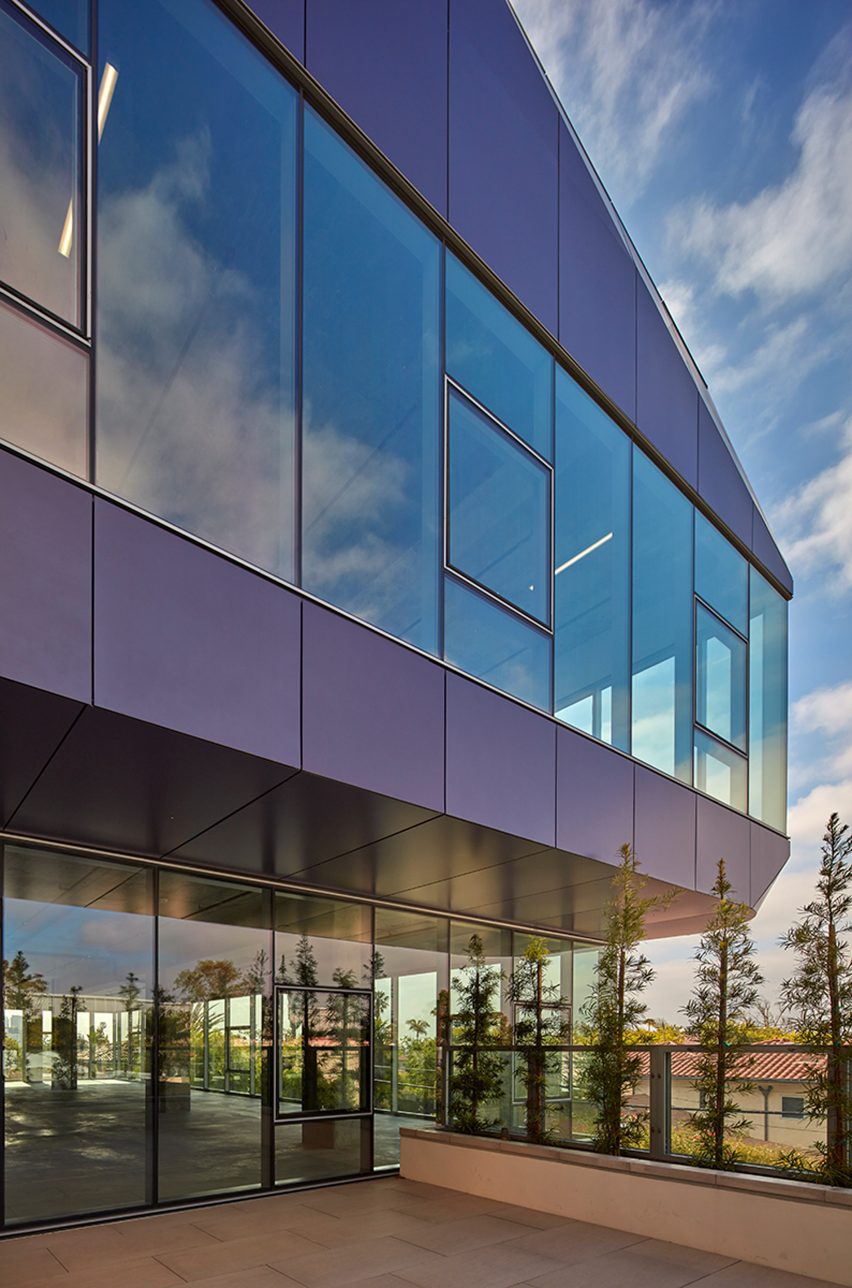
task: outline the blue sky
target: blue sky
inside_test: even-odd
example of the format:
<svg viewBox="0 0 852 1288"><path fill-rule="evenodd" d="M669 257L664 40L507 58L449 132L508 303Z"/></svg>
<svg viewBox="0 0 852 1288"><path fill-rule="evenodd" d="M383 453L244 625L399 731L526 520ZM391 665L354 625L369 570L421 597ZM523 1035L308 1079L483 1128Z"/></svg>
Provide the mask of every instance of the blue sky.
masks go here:
<svg viewBox="0 0 852 1288"><path fill-rule="evenodd" d="M824 822L833 808L852 823L852 3L840 0L516 0L514 5L573 123L700 368L797 582L791 613L790 862L753 921L770 999L792 964L777 946L778 936L811 893ZM682 938L650 946L658 974L649 996L652 1012L674 1018L689 989L691 973L682 968L696 941Z"/></svg>

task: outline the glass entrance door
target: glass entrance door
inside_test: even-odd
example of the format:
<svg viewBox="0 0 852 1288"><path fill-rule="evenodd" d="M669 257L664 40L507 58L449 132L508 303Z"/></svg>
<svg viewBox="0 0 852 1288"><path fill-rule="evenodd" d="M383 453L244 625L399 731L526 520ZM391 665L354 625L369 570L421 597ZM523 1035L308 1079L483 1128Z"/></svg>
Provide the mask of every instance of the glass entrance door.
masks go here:
<svg viewBox="0 0 852 1288"><path fill-rule="evenodd" d="M275 1024L276 1076L275 1110L276 1130L276 1183L281 1184L366 1172L372 1169L372 996L368 989L276 986Z"/></svg>

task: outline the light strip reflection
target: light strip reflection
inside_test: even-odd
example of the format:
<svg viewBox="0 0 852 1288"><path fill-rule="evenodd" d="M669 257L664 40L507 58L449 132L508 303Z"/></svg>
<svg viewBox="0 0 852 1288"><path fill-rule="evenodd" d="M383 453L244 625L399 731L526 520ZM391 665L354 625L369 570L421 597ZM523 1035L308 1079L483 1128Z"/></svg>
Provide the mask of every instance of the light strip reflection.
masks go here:
<svg viewBox="0 0 852 1288"><path fill-rule="evenodd" d="M118 77L118 71L112 64L106 63L103 72L99 89L97 115L98 141L100 141L109 111ZM73 243L73 197L69 204L58 248L58 253L67 259L70 255Z"/></svg>
<svg viewBox="0 0 852 1288"><path fill-rule="evenodd" d="M611 530L610 532L588 547L566 561L557 568L554 575L557 575L576 563L612 539L614 534Z"/></svg>

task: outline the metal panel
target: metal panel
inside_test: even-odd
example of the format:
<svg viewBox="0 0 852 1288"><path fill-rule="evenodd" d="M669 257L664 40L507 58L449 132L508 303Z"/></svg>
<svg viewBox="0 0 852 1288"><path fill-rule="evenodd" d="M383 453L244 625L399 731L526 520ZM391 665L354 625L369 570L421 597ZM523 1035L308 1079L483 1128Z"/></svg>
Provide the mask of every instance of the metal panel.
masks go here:
<svg viewBox="0 0 852 1288"><path fill-rule="evenodd" d="M553 722L455 674L447 674L447 745L446 750L447 814L549 845L555 844L555 789L556 729Z"/></svg>
<svg viewBox="0 0 852 1288"><path fill-rule="evenodd" d="M751 837L750 858L750 894L748 900L751 907L756 907L766 894L788 860L790 852L790 844L789 840L755 822L750 822Z"/></svg>
<svg viewBox="0 0 852 1288"><path fill-rule="evenodd" d="M301 62L305 62L305 0L249 0L250 7L277 39Z"/></svg>
<svg viewBox="0 0 852 1288"><path fill-rule="evenodd" d="M560 122L559 131L559 338L561 343L632 420L636 415L636 269L611 220L566 126Z"/></svg>
<svg viewBox="0 0 852 1288"><path fill-rule="evenodd" d="M491 0L467 0L450 5L449 111L449 222L553 334L557 333L558 151L558 111L508 6Z"/></svg>
<svg viewBox="0 0 852 1288"><path fill-rule="evenodd" d="M333 0L307 0L307 68L392 162L443 216L447 214L447 48L448 0L418 0L414 5L392 0L362 0L357 5Z"/></svg>
<svg viewBox="0 0 852 1288"><path fill-rule="evenodd" d="M331 859L374 844L434 816L425 809L355 787L301 772L177 850L175 857L206 864L215 864L228 868L238 867L272 876L285 877L311 866L319 882L325 881L322 865Z"/></svg>
<svg viewBox="0 0 852 1288"><path fill-rule="evenodd" d="M720 804L699 796L697 800L697 837L696 888L709 893L716 879L719 859L724 857L727 876L733 887L732 896L746 903L750 896L750 823L746 817Z"/></svg>
<svg viewBox="0 0 852 1288"><path fill-rule="evenodd" d="M91 702L91 584L92 498L87 492L0 448L0 584L4 588L0 620L0 675L83 702Z"/></svg>
<svg viewBox="0 0 852 1288"><path fill-rule="evenodd" d="M82 709L81 703L31 687L0 679L0 825L4 826L37 778Z"/></svg>
<svg viewBox="0 0 852 1288"><path fill-rule="evenodd" d="M661 880L670 881L686 888L695 888L696 796L692 791L641 765L635 765L635 850L643 872Z"/></svg>
<svg viewBox="0 0 852 1288"><path fill-rule="evenodd" d="M95 700L97 705L288 765L299 765L299 732L300 600L288 591L179 536L99 499L95 516Z"/></svg>
<svg viewBox="0 0 852 1288"><path fill-rule="evenodd" d="M87 707L9 823L14 830L35 835L151 855L166 853L280 782L292 770L220 746L102 710Z"/></svg>
<svg viewBox="0 0 852 1288"><path fill-rule="evenodd" d="M689 370L684 363L662 317L644 284L639 281L637 291L637 424L642 431L689 484L697 485L698 463L698 391Z"/></svg>
<svg viewBox="0 0 852 1288"><path fill-rule="evenodd" d="M792 595L793 581L789 570L759 510L755 506L753 510L753 529L752 548L755 555L764 565Z"/></svg>
<svg viewBox="0 0 852 1288"><path fill-rule="evenodd" d="M634 763L627 758L568 729L557 729L557 746L556 844L561 849L611 863L617 862L620 845L634 842Z"/></svg>
<svg viewBox="0 0 852 1288"><path fill-rule="evenodd" d="M312 604L305 604L303 632L303 768L315 773L437 811L444 810L444 673L441 667L366 628Z"/></svg>
<svg viewBox="0 0 852 1288"><path fill-rule="evenodd" d="M752 512L753 504L748 488L733 459L703 400L699 397L698 424L698 491L714 511L746 545L750 546L752 538Z"/></svg>

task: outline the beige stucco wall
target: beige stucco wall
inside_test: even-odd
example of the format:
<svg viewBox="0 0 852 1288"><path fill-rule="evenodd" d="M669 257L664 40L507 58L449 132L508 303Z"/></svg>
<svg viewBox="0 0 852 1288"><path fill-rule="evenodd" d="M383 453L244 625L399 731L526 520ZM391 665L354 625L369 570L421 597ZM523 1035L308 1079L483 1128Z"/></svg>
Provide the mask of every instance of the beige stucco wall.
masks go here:
<svg viewBox="0 0 852 1288"><path fill-rule="evenodd" d="M643 1160L615 1159L578 1151L453 1135L402 1130L401 1135L401 1174L407 1178L681 1244L798 1274L815 1277L852 1288L852 1193L796 1182L730 1174Z"/></svg>

